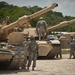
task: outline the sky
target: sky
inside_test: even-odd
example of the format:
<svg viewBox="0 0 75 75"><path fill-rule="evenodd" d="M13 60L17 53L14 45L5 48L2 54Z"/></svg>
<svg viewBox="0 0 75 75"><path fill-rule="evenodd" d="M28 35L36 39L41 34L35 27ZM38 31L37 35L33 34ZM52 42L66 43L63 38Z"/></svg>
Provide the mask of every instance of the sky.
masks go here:
<svg viewBox="0 0 75 75"><path fill-rule="evenodd" d="M75 0L0 0L0 2L3 1L7 2L9 4L17 5L18 6L22 6L20 7L25 6L35 6L36 5L43 8L46 6L50 6L54 3L57 3L58 5L58 7L54 8L53 11L61 12L63 15L64 16L71 16L75 17Z"/></svg>

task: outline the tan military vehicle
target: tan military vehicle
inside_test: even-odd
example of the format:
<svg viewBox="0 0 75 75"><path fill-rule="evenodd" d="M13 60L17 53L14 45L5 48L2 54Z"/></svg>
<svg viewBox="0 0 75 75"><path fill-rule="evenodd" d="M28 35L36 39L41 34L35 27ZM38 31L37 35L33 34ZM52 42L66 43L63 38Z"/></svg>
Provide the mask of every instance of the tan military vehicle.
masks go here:
<svg viewBox="0 0 75 75"><path fill-rule="evenodd" d="M19 68L24 66L25 62L25 57L27 45L26 47L24 43L23 44L24 38L28 36L28 32L24 31L26 32L10 32L10 30L14 29L16 27L17 25L17 27L22 25L26 23L32 19L51 10L58 6L58 4L54 3L55 4L51 4L53 5L42 10L31 15L27 16L26 15L20 18L16 21L14 23L10 23L9 25L4 26L0 28L0 69L7 69L5 68L10 69L19 69ZM42 41L44 42L40 42L38 43L42 45L40 46L44 45L43 46L46 50L48 47L47 53L49 53L52 48L51 44L46 42L47 41ZM38 53L41 54L45 55L43 54L48 55L43 51L40 52L44 52L44 54L42 53ZM42 48L40 50L44 49L41 47Z"/></svg>
<svg viewBox="0 0 75 75"><path fill-rule="evenodd" d="M39 46L39 56L43 57L41 56L48 58L54 58L55 56L58 52L60 48L60 43L57 38L53 40L50 40L46 41L48 40L42 41L37 40L39 39L36 31L36 28L27 28L26 30L25 28L23 32L25 32L23 33L28 32L30 37L32 34L35 38ZM70 24L74 23L75 22L75 18L74 20L66 21L59 23L59 24L52 27L48 27L46 33L48 33L56 29L61 28Z"/></svg>

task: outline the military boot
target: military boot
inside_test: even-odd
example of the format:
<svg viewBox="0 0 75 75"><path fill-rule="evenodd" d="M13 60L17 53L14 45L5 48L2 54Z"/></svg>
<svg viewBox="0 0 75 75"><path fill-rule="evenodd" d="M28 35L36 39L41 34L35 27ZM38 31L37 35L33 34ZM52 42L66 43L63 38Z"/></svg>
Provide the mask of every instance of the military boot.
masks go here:
<svg viewBox="0 0 75 75"><path fill-rule="evenodd" d="M29 70L29 67L27 67L27 70Z"/></svg>
<svg viewBox="0 0 75 75"><path fill-rule="evenodd" d="M33 66L32 71L34 71L34 67Z"/></svg>

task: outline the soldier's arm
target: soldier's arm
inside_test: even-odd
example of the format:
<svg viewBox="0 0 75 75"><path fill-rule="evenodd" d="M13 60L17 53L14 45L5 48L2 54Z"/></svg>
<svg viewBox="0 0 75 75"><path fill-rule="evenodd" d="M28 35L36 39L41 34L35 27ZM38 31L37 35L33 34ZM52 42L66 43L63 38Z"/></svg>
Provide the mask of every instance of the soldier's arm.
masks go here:
<svg viewBox="0 0 75 75"><path fill-rule="evenodd" d="M28 48L27 50L29 53L30 49L30 42L28 42Z"/></svg>
<svg viewBox="0 0 75 75"><path fill-rule="evenodd" d="M38 33L39 21L36 26L36 32Z"/></svg>
<svg viewBox="0 0 75 75"><path fill-rule="evenodd" d="M39 49L38 51L39 47L37 43L36 42L37 48L36 47L37 53L38 57L39 55Z"/></svg>
<svg viewBox="0 0 75 75"><path fill-rule="evenodd" d="M46 21L44 21L45 25L45 29L47 29L48 25L47 25Z"/></svg>

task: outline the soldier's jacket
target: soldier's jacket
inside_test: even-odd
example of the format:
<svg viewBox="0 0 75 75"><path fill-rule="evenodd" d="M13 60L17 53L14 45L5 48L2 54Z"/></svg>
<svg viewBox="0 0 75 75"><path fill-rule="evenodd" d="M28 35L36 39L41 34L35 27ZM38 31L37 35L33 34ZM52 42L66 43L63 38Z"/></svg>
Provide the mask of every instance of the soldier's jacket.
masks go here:
<svg viewBox="0 0 75 75"><path fill-rule="evenodd" d="M45 21L43 20L39 21L38 21L36 29L38 33L39 30L39 32L44 31L45 32L47 25Z"/></svg>
<svg viewBox="0 0 75 75"><path fill-rule="evenodd" d="M75 39L71 39L69 42L69 44L71 47L75 47Z"/></svg>
<svg viewBox="0 0 75 75"><path fill-rule="evenodd" d="M38 43L37 45L36 41L33 40L29 42L29 44L28 51L31 52L31 51L39 53L38 52Z"/></svg>
<svg viewBox="0 0 75 75"><path fill-rule="evenodd" d="M71 39L68 44L70 45L71 51L75 51L75 39Z"/></svg>

